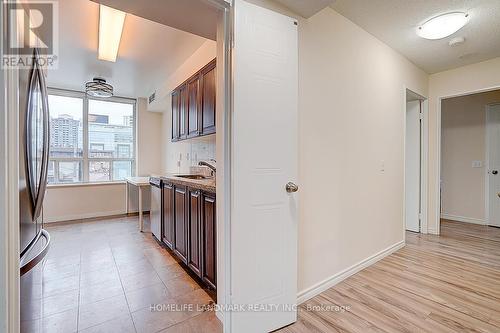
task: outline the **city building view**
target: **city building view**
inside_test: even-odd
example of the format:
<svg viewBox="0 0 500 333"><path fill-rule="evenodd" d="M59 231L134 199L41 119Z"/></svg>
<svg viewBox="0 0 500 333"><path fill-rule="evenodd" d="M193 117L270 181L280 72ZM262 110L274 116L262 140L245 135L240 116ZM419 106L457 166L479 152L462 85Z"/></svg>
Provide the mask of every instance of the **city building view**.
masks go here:
<svg viewBox="0 0 500 333"><path fill-rule="evenodd" d="M65 113L59 106L68 99L81 100L81 98L51 95L49 99L50 121L50 158L48 178L49 183L97 182L119 180L132 175L135 167L134 158L134 121L133 104L92 100L88 100L88 107L87 126L85 126L83 116L83 103L74 103L74 108ZM88 149L84 149L86 140Z"/></svg>

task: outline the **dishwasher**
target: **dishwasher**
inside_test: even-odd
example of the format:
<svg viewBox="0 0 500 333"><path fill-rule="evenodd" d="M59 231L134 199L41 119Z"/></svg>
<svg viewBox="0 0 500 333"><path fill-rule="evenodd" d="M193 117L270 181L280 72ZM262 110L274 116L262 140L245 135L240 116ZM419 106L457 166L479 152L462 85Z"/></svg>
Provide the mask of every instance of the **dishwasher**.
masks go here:
<svg viewBox="0 0 500 333"><path fill-rule="evenodd" d="M162 216L163 188L163 182L161 178L157 177L150 177L149 181L151 186L151 202L150 215L151 231L154 236L157 240L161 241L162 237Z"/></svg>

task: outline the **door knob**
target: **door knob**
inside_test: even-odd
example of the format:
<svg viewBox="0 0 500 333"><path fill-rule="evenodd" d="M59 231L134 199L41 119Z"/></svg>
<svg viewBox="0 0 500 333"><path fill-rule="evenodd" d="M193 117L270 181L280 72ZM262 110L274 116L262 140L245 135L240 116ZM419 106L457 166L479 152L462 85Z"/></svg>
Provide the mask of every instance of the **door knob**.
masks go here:
<svg viewBox="0 0 500 333"><path fill-rule="evenodd" d="M499 174L498 173L498 170L492 170L492 174L495 175Z"/></svg>
<svg viewBox="0 0 500 333"><path fill-rule="evenodd" d="M292 182L288 182L285 187L286 191L289 193L297 192L298 190L298 186Z"/></svg>

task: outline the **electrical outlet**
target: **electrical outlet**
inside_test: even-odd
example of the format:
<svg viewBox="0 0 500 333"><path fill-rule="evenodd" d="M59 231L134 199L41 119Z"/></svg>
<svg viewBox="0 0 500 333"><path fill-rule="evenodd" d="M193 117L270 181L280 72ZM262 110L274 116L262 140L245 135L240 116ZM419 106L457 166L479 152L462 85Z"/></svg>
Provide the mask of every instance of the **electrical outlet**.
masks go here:
<svg viewBox="0 0 500 333"><path fill-rule="evenodd" d="M483 166L483 162L481 161L472 161L472 168L482 168Z"/></svg>

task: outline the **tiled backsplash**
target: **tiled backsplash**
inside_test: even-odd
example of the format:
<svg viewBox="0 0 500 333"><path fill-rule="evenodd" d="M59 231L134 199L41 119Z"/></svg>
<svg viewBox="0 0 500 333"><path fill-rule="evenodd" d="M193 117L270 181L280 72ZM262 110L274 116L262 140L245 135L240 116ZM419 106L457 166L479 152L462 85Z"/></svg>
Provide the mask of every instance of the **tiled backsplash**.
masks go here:
<svg viewBox="0 0 500 333"><path fill-rule="evenodd" d="M215 147L216 149L215 141L215 137L213 134L213 140L208 141L204 142L192 142L191 146L189 159L191 163L190 166L197 166L199 161L206 161L211 159L215 159L216 155Z"/></svg>
<svg viewBox="0 0 500 333"><path fill-rule="evenodd" d="M191 139L179 142L169 142L167 149L167 172L172 173L187 173L191 172L190 167L197 166L199 161L207 161L216 157L216 144L215 142L216 138L214 134L206 137Z"/></svg>

